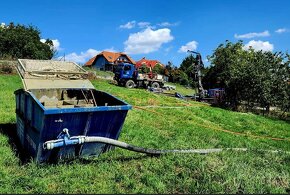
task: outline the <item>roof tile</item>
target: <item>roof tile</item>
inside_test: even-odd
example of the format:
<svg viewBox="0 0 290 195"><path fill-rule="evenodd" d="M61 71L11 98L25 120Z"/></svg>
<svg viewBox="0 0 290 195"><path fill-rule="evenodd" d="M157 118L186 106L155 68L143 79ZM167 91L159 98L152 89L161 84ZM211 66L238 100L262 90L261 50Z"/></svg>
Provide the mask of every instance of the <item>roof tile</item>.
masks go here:
<svg viewBox="0 0 290 195"><path fill-rule="evenodd" d="M121 56L125 56L130 60L132 64L136 64L136 63L131 57L124 53L120 52L114 52L106 51L102 51L102 52L98 54L89 60L85 63L85 66L89 66L93 65L94 61L96 60L98 56L104 56L109 63L113 63L116 62L117 59Z"/></svg>

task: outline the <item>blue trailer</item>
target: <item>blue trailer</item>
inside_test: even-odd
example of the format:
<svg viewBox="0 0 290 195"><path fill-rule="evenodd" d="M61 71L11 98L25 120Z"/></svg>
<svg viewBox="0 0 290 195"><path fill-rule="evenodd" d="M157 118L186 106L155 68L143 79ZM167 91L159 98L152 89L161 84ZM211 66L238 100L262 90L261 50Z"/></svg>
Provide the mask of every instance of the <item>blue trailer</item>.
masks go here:
<svg viewBox="0 0 290 195"><path fill-rule="evenodd" d="M89 80L87 80L87 72L75 63L69 62L46 60L37 60L19 59L17 67L18 72L22 80L24 89L15 90L16 104L17 134L24 151L38 163L53 161L57 161L60 159L71 159L77 157L97 156L113 148L110 145L96 142L91 143L87 143L81 138L98 136L117 140L119 136L128 111L132 106L114 96L102 91L96 90ZM57 142L51 142L51 140L62 140ZM70 138L78 137L78 139L70 139Z"/></svg>

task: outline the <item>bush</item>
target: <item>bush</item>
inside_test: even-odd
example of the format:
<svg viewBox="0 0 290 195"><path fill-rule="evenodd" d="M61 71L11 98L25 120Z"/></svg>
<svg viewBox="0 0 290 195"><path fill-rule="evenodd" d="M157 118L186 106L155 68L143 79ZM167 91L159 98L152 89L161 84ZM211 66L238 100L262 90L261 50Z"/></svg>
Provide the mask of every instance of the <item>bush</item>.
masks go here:
<svg viewBox="0 0 290 195"><path fill-rule="evenodd" d="M13 68L12 65L6 62L2 63L0 63L0 73L11 74L13 72Z"/></svg>

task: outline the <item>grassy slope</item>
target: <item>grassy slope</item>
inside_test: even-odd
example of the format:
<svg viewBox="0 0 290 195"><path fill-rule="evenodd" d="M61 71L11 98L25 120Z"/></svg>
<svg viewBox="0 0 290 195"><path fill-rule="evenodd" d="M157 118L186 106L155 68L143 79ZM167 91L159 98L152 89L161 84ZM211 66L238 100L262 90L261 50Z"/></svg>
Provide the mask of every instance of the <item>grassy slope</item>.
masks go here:
<svg viewBox="0 0 290 195"><path fill-rule="evenodd" d="M167 93L173 93L177 92L182 94L183 95L192 95L196 93L196 90L194 89L189 88L185 88L185 87L177 83L166 82L166 84L174 86L176 86L176 90L167 91Z"/></svg>
<svg viewBox="0 0 290 195"><path fill-rule="evenodd" d="M108 77L113 77L114 75L114 73L110 71L102 71L86 67L83 67L84 69L90 72L95 72L97 76Z"/></svg>
<svg viewBox="0 0 290 195"><path fill-rule="evenodd" d="M243 114L210 107L204 104L193 102L184 102L174 98L153 94L143 89L127 89L112 85L105 81L98 80L92 82L97 89L109 92L133 105L143 106L148 105L154 105L179 106L183 104L191 105L180 109L146 108L149 110L142 110L135 108L129 112L119 139L138 146L169 149L178 148L184 149L188 148L245 147L252 149L248 152L236 152L230 151L217 154L204 155L190 154L182 155L174 154L166 155L156 158L148 157L144 155L118 149L102 155L98 158L87 160L81 160L55 165L37 165L33 162L23 165L19 165L19 160L9 143L6 135L0 134L0 193L79 193L206 193L289 193L290 155L283 153L277 154L255 151L255 149L276 149L290 151L290 141L276 141L232 134L220 131L221 129L244 133L250 135L256 135L290 139L290 124L283 121L269 119L251 114ZM18 76L0 75L0 124L15 123L15 107L13 91L21 87L21 82Z"/></svg>

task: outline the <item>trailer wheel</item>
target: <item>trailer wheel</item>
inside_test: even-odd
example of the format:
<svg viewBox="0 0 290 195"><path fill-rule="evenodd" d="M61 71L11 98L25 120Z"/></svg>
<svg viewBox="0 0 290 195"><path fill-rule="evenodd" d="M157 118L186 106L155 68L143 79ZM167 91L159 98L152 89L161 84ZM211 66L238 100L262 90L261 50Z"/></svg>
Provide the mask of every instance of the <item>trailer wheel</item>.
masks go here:
<svg viewBox="0 0 290 195"><path fill-rule="evenodd" d="M160 87L159 83L155 82L154 81L151 85L151 87L156 88L160 88Z"/></svg>
<svg viewBox="0 0 290 195"><path fill-rule="evenodd" d="M127 89L128 88L132 88L136 85L135 84L133 80L128 80L125 85Z"/></svg>

